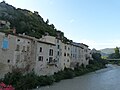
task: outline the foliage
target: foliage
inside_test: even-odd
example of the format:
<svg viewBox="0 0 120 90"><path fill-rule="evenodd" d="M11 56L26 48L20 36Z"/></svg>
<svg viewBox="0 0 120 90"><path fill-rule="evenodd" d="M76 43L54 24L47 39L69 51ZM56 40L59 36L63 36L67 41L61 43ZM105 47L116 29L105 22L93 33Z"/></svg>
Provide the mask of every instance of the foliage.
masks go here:
<svg viewBox="0 0 120 90"><path fill-rule="evenodd" d="M117 47L114 49L115 53L115 54L119 54L119 48Z"/></svg>
<svg viewBox="0 0 120 90"><path fill-rule="evenodd" d="M117 47L114 49L115 53L110 54L109 57L111 59L119 59L120 57L119 48Z"/></svg>
<svg viewBox="0 0 120 90"><path fill-rule="evenodd" d="M46 23L41 16L40 16L38 12L34 11L34 12L29 11L29 10L17 8L17 9L11 5L8 4L4 2L1 2L0 5L0 20L9 21L10 23L10 27L13 28L15 27L16 29L17 34L21 33L20 34L26 33L24 34L38 38L40 38L47 33L52 36L56 36L58 35L58 31L59 32L61 36L60 35L60 39L62 39L62 37L66 38L62 41L67 41L68 39L68 41L70 40L65 37L64 36L64 33L59 30L56 29L54 25L55 24L49 24L49 20L47 19Z"/></svg>
<svg viewBox="0 0 120 90"><path fill-rule="evenodd" d="M93 53L92 56L94 60L101 60L101 54L97 52L98 53Z"/></svg>
<svg viewBox="0 0 120 90"><path fill-rule="evenodd" d="M96 52L98 53L93 53L92 56L93 60L91 60L90 59L89 64L91 64L99 67L106 66L104 65L108 63L107 60L102 58L100 53Z"/></svg>

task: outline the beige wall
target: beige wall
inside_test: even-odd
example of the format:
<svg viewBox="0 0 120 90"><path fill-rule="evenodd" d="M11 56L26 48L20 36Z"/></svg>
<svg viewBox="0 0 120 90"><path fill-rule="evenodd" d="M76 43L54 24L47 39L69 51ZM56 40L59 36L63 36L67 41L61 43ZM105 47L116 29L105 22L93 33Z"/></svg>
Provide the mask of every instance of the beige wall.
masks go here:
<svg viewBox="0 0 120 90"><path fill-rule="evenodd" d="M70 46L71 45L67 44L62 43L62 56L60 64L61 62L61 67L63 70L66 66L66 68L70 68L70 57L71 53Z"/></svg>
<svg viewBox="0 0 120 90"><path fill-rule="evenodd" d="M29 71L31 68L32 70L31 66L33 63L34 58L32 58L32 53L30 52L33 52L32 49L33 48L32 45L33 44L31 39L24 38L17 36L16 37L15 43L16 41L15 45L14 58L14 65L15 63L14 68L18 68L22 70L23 70L23 72Z"/></svg>
<svg viewBox="0 0 120 90"><path fill-rule="evenodd" d="M41 36L43 37L39 39L42 41L47 42L55 44L55 37L51 36Z"/></svg>
<svg viewBox="0 0 120 90"><path fill-rule="evenodd" d="M55 45L49 44L47 44L43 42L37 42L36 56L36 60L35 67L34 69L36 74L39 75L50 75L55 73L53 72L57 72L58 67L56 67L55 56ZM53 55L49 55L49 51L50 49L53 50ZM39 58L39 56L42 56L43 58L44 59L40 61ZM52 61L49 60L50 57L52 57ZM40 53L40 48L42 48L42 50Z"/></svg>
<svg viewBox="0 0 120 90"><path fill-rule="evenodd" d="M6 37L4 33L0 33L0 65L1 63L0 68L1 68L0 71L1 72L0 75L2 74L2 76L8 72L12 72L11 71L14 61L13 62L14 59L14 53L15 47L14 49L15 45L15 36L9 35L7 36ZM8 39L8 44L9 42L8 46L8 49L3 49L2 46L2 42L5 37Z"/></svg>

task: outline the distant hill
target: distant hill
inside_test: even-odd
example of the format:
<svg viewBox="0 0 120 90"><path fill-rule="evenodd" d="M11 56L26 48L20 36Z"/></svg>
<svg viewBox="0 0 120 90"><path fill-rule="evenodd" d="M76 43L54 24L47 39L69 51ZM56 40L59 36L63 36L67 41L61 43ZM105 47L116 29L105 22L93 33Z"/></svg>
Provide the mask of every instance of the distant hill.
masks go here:
<svg viewBox="0 0 120 90"><path fill-rule="evenodd" d="M100 51L105 54L110 54L115 53L114 50L114 48L104 48L106 49L101 49Z"/></svg>
<svg viewBox="0 0 120 90"><path fill-rule="evenodd" d="M58 36L58 32L59 33L59 37L63 39L65 41L69 41L64 35L64 33L59 30L57 30L53 24L49 24L49 22L48 18L45 22L43 19L39 14L37 11L32 12L28 10L24 9L16 8L13 6L8 4L4 1L0 3L0 20L9 21L10 23L10 27L13 28L15 27L17 31L17 33L23 34L24 32L27 35L32 36L38 38L42 37L41 36L46 34L46 33L52 36Z"/></svg>
<svg viewBox="0 0 120 90"><path fill-rule="evenodd" d="M109 54L115 53L114 50L114 48L107 48L99 50L100 51L102 56L109 56ZM120 48L119 49L120 51Z"/></svg>
<svg viewBox="0 0 120 90"><path fill-rule="evenodd" d="M110 54L105 54L107 53L100 52L102 56L108 57L109 55Z"/></svg>

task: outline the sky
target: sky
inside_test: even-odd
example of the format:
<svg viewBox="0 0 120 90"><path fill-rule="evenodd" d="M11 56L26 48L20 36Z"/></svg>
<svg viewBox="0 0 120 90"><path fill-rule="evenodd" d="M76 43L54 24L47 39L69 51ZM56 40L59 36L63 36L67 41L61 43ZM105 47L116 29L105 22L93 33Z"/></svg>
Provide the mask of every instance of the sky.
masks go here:
<svg viewBox="0 0 120 90"><path fill-rule="evenodd" d="M97 50L105 48L115 48L116 46L120 47L120 0L5 0L6 2L16 7L17 8L27 9L34 12L34 11L38 11L45 21L48 19L50 24L54 24L57 29L63 31L66 37L74 41L75 42L84 43L88 45L90 49L94 48L98 49ZM4 0L0 0L0 2L2 1Z"/></svg>

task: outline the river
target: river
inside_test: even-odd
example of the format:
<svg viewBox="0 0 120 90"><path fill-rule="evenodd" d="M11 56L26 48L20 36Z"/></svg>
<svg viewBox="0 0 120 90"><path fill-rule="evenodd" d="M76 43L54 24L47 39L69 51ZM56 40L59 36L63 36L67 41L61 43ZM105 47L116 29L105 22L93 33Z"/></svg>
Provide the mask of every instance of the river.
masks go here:
<svg viewBox="0 0 120 90"><path fill-rule="evenodd" d="M112 65L107 65L107 68L96 71L82 76L77 77L73 79L63 80L58 83L54 83L53 85L39 88L40 89L34 89L37 90L120 90L120 66Z"/></svg>

